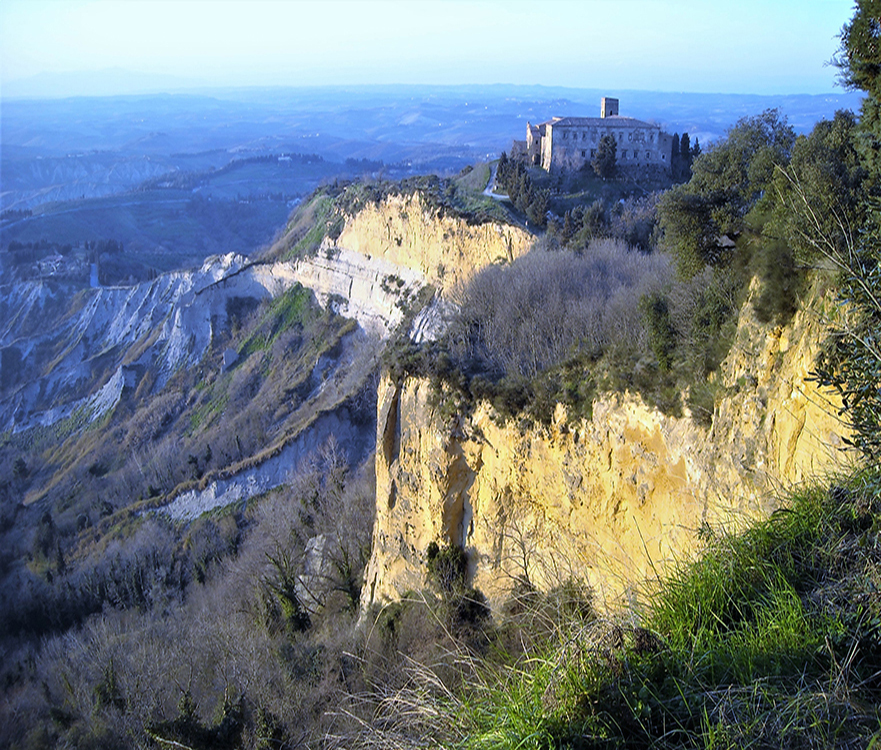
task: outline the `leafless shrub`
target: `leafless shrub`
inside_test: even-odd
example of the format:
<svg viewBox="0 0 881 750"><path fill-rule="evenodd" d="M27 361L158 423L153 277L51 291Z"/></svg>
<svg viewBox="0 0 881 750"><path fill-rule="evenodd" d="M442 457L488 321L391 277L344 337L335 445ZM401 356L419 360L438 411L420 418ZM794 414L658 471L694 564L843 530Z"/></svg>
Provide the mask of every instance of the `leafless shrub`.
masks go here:
<svg viewBox="0 0 881 750"><path fill-rule="evenodd" d="M578 352L596 357L613 343L635 344L642 330L637 302L642 295L661 288L673 276L668 259L660 254L647 255L629 250L621 241L605 240L592 243L584 254L534 251L511 265L490 267L459 289L456 296L461 311L450 332L450 339L457 356L469 359L480 358L495 366L499 373L530 377Z"/></svg>
<svg viewBox="0 0 881 750"><path fill-rule="evenodd" d="M31 599L37 614L48 612L61 601L61 589L80 590L90 603L103 602L103 612L92 608L63 634L50 628L40 649L16 648L8 637L2 643L5 665L0 674L7 684L0 707L0 744L151 748L148 728L178 720L180 699L186 694L194 709L193 721L209 730L226 704L241 705L241 747L259 748L268 726L284 743L316 746L344 720L326 712L365 690L356 656L356 603L372 529L372 461L359 471L351 470L342 451L331 440L302 465L287 487L261 499L246 511L202 519L184 529L148 517L115 541L79 549L75 570L49 584L22 568L16 587L8 579L3 593ZM267 627L261 611L264 580L275 572L269 557L283 550L294 578L300 575L306 543L317 534L333 535L327 579L312 582L321 606L307 632L290 632Z"/></svg>

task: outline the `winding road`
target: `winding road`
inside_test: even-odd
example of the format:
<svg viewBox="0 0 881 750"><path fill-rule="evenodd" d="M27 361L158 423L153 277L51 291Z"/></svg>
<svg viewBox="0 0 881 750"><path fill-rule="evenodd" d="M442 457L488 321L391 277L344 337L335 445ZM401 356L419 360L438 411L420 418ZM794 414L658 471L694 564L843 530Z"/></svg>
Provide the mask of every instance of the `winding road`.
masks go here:
<svg viewBox="0 0 881 750"><path fill-rule="evenodd" d="M509 196L497 194L493 191L497 170L497 165L492 165L490 176L483 194L496 200L501 201L510 201Z"/></svg>

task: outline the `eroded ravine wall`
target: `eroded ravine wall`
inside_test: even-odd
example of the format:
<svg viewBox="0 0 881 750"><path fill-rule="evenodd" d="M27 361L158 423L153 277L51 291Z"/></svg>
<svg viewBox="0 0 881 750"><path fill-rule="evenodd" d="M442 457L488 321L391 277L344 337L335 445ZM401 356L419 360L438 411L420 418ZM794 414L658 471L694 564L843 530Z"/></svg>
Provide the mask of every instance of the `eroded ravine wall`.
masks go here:
<svg viewBox="0 0 881 750"><path fill-rule="evenodd" d="M430 284L442 290L453 289L458 283L470 279L476 271L494 263L509 262L527 252L534 239L530 233L516 226L496 223L470 224L463 218L444 214L440 209L428 205L418 192L408 196L390 196L376 204L369 204L348 220L334 246L359 253L369 258L378 257L388 262L420 272Z"/></svg>
<svg viewBox="0 0 881 750"><path fill-rule="evenodd" d="M843 461L843 428L833 402L806 380L826 331L822 318L824 297L818 292L786 328L759 325L749 304L742 311L735 341L724 365L712 426L706 429L688 415L678 418L664 415L632 394L608 394L595 401L592 419L570 422L560 405L551 426L496 423L488 405L479 406L469 418L442 418L433 404L428 381L410 378L396 384L385 377L379 385L376 467L377 504L373 551L363 592L365 607L425 586L425 552L431 541L457 543L469 550L474 584L498 605L520 577L527 576L532 584L548 589L574 575L586 576L602 601L610 603L695 549L702 526L732 526L775 508L777 490L824 473Z"/></svg>

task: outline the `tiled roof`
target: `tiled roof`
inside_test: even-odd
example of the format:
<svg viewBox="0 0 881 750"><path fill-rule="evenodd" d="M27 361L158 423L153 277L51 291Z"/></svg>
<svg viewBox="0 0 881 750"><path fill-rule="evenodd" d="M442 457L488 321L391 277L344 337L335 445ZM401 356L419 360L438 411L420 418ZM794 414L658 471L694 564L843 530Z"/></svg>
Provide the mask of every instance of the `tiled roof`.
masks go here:
<svg viewBox="0 0 881 750"><path fill-rule="evenodd" d="M604 118L598 117L555 117L541 125L561 126L568 127L596 127L620 125L632 127L639 127L658 128L659 126L629 117L617 116L609 116Z"/></svg>

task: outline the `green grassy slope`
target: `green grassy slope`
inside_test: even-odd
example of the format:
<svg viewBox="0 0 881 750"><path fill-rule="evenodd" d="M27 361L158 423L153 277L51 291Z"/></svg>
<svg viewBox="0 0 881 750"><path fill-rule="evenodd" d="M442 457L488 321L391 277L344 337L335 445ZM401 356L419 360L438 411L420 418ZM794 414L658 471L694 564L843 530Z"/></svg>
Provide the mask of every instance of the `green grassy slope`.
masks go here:
<svg viewBox="0 0 881 750"><path fill-rule="evenodd" d="M869 747L881 738L881 601L877 588L881 580L881 475L877 471L861 473L826 487L796 492L777 513L736 536L708 536L703 555L658 583L643 609L613 622L558 620L553 639L543 649L495 668L478 667L482 690L462 692L456 709L463 721L453 745L470 748L630 747L634 748Z"/></svg>

